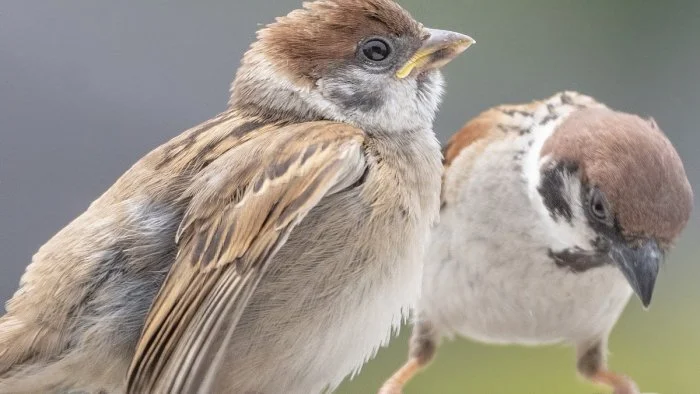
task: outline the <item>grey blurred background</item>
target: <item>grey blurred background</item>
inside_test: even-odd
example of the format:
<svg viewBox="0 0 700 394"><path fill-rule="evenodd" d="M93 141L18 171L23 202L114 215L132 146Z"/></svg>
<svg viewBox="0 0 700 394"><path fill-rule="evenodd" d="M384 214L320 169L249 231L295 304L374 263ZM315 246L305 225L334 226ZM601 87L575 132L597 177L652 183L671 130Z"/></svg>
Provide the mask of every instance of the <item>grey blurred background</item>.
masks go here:
<svg viewBox="0 0 700 394"><path fill-rule="evenodd" d="M229 85L240 58L260 25L299 6L301 0L211 1L76 1L3 0L0 4L0 286L0 302L8 299L16 289L21 273L38 247L77 215L135 161L157 145L225 109ZM400 2L426 25L460 31L472 35L479 42L446 68L448 90L435 129L443 142L469 118L492 105L543 98L561 89L573 89L592 95L615 108L654 117L679 150L696 193L700 195L700 1L605 1L542 0L512 1L405 0ZM700 346L699 225L697 213L663 271L651 311L643 312L638 301L632 301L611 340L611 366L635 377L644 390L673 394L700 394ZM411 384L406 393L591 393L598 389L575 378L573 351L563 347L530 349L483 346L460 340L444 344L434 365ZM345 393L371 392L405 359L407 328L399 338L364 369L361 375L339 390Z"/></svg>

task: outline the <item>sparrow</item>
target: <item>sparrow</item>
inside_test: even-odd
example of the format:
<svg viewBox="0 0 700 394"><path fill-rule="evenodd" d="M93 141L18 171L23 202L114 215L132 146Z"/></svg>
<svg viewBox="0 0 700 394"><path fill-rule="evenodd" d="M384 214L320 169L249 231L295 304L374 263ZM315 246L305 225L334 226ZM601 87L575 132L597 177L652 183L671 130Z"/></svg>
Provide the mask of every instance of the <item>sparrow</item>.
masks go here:
<svg viewBox="0 0 700 394"><path fill-rule="evenodd" d="M68 390L95 392L160 393L224 392L243 393L313 393L335 388L348 374L355 373L391 337L419 296L423 253L432 225L439 217L441 152L431 127L444 89L440 69L475 41L466 35L423 27L393 0L321 0L308 3L261 29L242 60L231 89L230 103L224 112L170 140L138 161L83 213L41 247L26 270L0 324L0 392L44 392Z"/></svg>
<svg viewBox="0 0 700 394"><path fill-rule="evenodd" d="M504 105L482 112L453 136L446 147L440 224L435 227L426 255L421 297L417 307L408 360L381 388L380 393L399 393L408 380L431 361L442 338L458 335L483 343L533 345L565 343L576 347L578 373L593 382L611 387L616 394L638 394L638 388L630 378L610 371L605 364L609 334L634 292L648 308L660 265L690 218L694 197L679 155L654 120L616 111L588 96L573 92L560 92L545 100L522 105Z"/></svg>

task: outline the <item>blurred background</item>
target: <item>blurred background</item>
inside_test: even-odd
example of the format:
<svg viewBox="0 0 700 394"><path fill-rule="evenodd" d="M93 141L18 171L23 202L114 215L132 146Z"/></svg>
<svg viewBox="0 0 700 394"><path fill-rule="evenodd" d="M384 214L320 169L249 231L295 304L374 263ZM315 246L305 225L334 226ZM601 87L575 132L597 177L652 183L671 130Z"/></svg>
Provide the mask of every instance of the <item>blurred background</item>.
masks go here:
<svg viewBox="0 0 700 394"><path fill-rule="evenodd" d="M258 26L297 7L301 0L209 1L124 0L120 2L3 0L0 13L0 302L10 298L26 265L37 248L82 211L139 157L187 128L213 116L225 108L229 83ZM700 189L700 2L678 1L473 0L399 1L427 26L462 31L479 42L446 68L448 90L435 129L443 142L469 118L490 106L547 97L558 90L573 89L593 96L615 108L654 117L679 150L697 195ZM651 309L645 313L636 299L632 301L611 337L611 368L633 375L644 391L672 394L700 394L700 263L700 226L696 212L686 232L663 269ZM461 340L443 343L435 363L408 386L405 393L557 393L599 393L603 390L580 381L575 375L573 350L567 347L526 348L485 346ZM340 388L339 393L371 393L406 359L408 328L362 370L361 375Z"/></svg>

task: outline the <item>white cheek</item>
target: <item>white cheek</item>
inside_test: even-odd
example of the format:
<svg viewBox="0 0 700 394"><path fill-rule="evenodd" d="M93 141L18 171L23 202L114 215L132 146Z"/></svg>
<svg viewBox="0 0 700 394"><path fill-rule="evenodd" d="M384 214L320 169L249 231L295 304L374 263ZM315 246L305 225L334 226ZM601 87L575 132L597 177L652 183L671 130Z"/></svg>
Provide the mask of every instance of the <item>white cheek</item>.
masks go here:
<svg viewBox="0 0 700 394"><path fill-rule="evenodd" d="M566 218L559 216L555 218L551 215L544 203L543 198L538 189L540 182L540 166L545 165L548 159L546 156L538 163L537 172L530 175L531 182L528 186L528 193L533 206L537 212L540 218L546 234L550 237L549 243L554 251L576 247L585 250L591 250L593 246L592 243L597 236L589 226L581 200L581 183L576 179L572 178L565 181L564 197L571 209L572 217L570 222Z"/></svg>
<svg viewBox="0 0 700 394"><path fill-rule="evenodd" d="M539 193L537 189L540 183L540 170L542 166L549 159L546 157L541 157L541 149L547 140L564 120L573 112L578 108L574 106L562 104L560 95L555 95L537 107L531 117L527 117L515 114L520 118L517 123L524 129L531 128L533 131L531 142L532 145L524 161L523 170L523 176L528 182L528 191L530 198L534 200L539 197ZM554 116L552 120L545 120Z"/></svg>
<svg viewBox="0 0 700 394"><path fill-rule="evenodd" d="M571 222L561 218L555 221L549 214L544 222L549 228L549 233L552 237L552 247L555 251L575 247L585 250L593 250L592 242L596 239L596 235L589 225L580 198L581 186L579 182L575 181L571 181L567 184L567 199L572 210L572 218Z"/></svg>
<svg viewBox="0 0 700 394"><path fill-rule="evenodd" d="M354 124L361 128L369 127L383 131L396 132L420 129L432 129L432 124L443 93L443 79L439 72L432 74L423 91L419 91L418 84L415 78L397 79L384 76L368 74L361 69L349 69L348 80L361 80L363 84L374 86L381 86L381 107L371 111L341 109L321 94L316 92L310 92L310 101L314 106L333 119ZM339 90L350 96L356 90L357 86L352 84L335 84L321 80L318 91Z"/></svg>
<svg viewBox="0 0 700 394"><path fill-rule="evenodd" d="M316 88L295 84L279 71L262 55L252 53L247 55L247 61L255 66L242 69L239 78L243 80L258 81L260 86L266 87L265 91L257 89L255 94L258 100L268 107L313 116L319 115L326 119L349 123L363 129L369 128L389 132L403 132L407 130L432 130L432 126L443 92L444 79L439 71L433 72L426 77L425 85L419 90L416 78L410 77L401 80L383 75L374 75L357 68L349 68L343 72L348 72L346 80L318 80ZM381 87L381 107L371 111L363 111L359 109L342 108L323 94L332 90L348 96L358 90L359 84ZM294 100L289 100L287 92L293 92L296 96ZM297 105L300 98L304 106ZM261 79L265 75L275 76Z"/></svg>
<svg viewBox="0 0 700 394"><path fill-rule="evenodd" d="M566 182L567 188L566 192L567 200L572 210L572 218L571 223L563 218L553 219L545 205L541 195L538 190L541 180L541 168L551 159L547 157L541 157L541 150L546 141L558 127L575 108L570 106L565 106L560 104L555 106L558 116L544 125L541 124L543 118L549 115L549 110L546 105L539 106L533 117L523 119L523 124L530 122L537 125L531 141L532 145L524 161L523 174L528 183L528 195L532 205L543 220L541 222L546 233L551 237L550 242L554 250L576 247L589 251L592 247L591 242L595 239L595 235L588 225L580 200L580 183L576 181ZM559 100L557 95L552 100Z"/></svg>

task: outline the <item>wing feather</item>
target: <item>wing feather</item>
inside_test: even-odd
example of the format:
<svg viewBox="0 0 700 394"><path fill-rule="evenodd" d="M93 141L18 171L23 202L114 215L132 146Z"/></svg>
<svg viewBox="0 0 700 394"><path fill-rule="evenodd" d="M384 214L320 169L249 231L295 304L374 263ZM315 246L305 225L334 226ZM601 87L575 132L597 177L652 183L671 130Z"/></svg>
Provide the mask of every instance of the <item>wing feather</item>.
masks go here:
<svg viewBox="0 0 700 394"><path fill-rule="evenodd" d="M128 375L128 391L182 393L200 391L215 378L218 362L227 348L226 344L255 289L274 255L284 244L294 228L324 196L352 185L362 176L366 165L362 152L363 132L350 126L329 122L315 122L270 130L240 143L206 167L184 195L189 204L177 233L178 255L150 311Z"/></svg>

